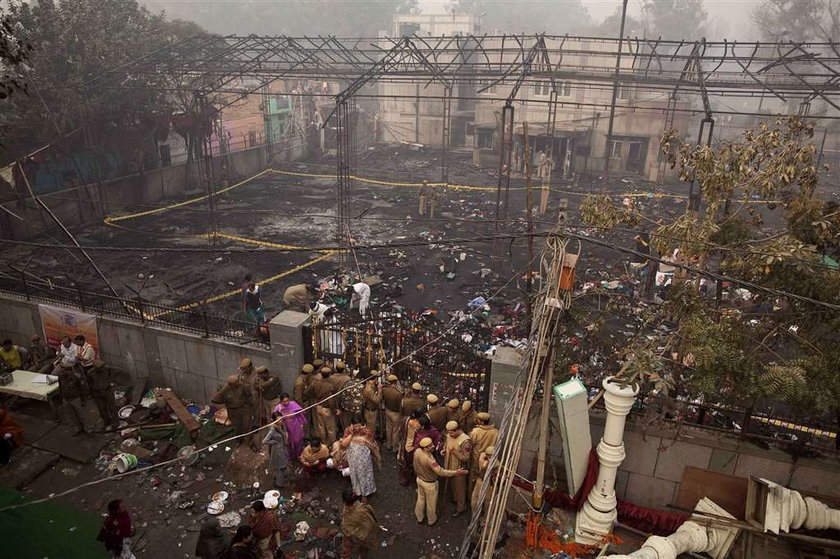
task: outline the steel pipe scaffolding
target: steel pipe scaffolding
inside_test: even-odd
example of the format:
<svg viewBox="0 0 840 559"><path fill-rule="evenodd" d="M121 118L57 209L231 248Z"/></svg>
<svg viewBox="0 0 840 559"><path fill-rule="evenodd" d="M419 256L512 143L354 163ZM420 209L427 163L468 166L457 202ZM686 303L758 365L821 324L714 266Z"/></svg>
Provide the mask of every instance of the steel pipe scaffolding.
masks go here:
<svg viewBox="0 0 840 559"><path fill-rule="evenodd" d="M728 93L751 96L768 93L784 101L789 97L820 98L836 109L840 109L833 99L840 89L840 51L835 43L669 41L664 39L533 35L504 35L380 38L292 37L251 36L191 37L164 46L150 54L127 63L87 82L86 87L146 88L156 90L172 88L196 92L219 93L238 82L249 81L230 90L256 92L264 85L281 78L331 79L351 84L338 95L342 100L353 96L368 82L463 84L483 85L482 89L502 85L519 86L530 83L559 80L611 89L615 78L615 61L620 58L621 83L667 92L679 87L681 92L704 96Z"/></svg>
<svg viewBox="0 0 840 559"><path fill-rule="evenodd" d="M322 125L337 130L337 237L341 243L350 243L349 220L350 183L357 151L355 136L358 117L355 98L407 98L440 100L443 106L441 182L448 183L453 98L503 102L496 216L506 214L513 129L513 106L523 85L550 84L549 99L527 99L527 103L549 103L549 116L545 133L551 151L557 107L605 109L614 114L617 104L627 111L665 111L665 122L673 122L675 112L698 114L697 109L676 106L676 94L701 98L704 123L711 132L715 114L754 114L729 109L713 110L712 97L753 97L770 95L782 101L798 103L800 113L809 113L812 101L820 100L838 113L808 115L812 118L840 119L840 51L836 43L751 42L666 40L634 37L611 38L541 35L472 35L363 38L266 36L206 36L185 38L118 67L84 84L91 88L127 88L187 92L198 97L215 96L218 110L281 79L313 79L338 82L343 88L335 97L335 107ZM557 99L558 82L589 91L612 91L611 104ZM674 100L664 109L618 98L617 89L626 85L646 94L660 92ZM371 93L363 87L373 84L414 84L414 96L399 92ZM490 94L491 88L508 93L497 98Z"/></svg>

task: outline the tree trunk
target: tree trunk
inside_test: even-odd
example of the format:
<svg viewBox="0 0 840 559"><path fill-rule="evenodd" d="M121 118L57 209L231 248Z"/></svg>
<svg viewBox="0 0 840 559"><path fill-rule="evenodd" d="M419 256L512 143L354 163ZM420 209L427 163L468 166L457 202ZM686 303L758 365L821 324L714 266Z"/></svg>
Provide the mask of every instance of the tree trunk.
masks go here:
<svg viewBox="0 0 840 559"><path fill-rule="evenodd" d="M836 450L840 450L840 432L838 432L836 437L835 438L835 448ZM840 407L836 408L835 409L835 413L836 417L837 425L840 426Z"/></svg>
<svg viewBox="0 0 840 559"><path fill-rule="evenodd" d="M756 402L754 399L751 404L747 408L742 419L742 425L741 438L744 439L747 437L753 414Z"/></svg>

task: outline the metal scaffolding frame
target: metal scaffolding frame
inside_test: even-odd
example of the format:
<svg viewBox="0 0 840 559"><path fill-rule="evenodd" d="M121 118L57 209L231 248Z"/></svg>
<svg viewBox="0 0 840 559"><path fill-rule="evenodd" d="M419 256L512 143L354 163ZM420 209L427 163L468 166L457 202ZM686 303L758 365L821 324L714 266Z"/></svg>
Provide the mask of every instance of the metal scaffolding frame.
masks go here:
<svg viewBox="0 0 840 559"><path fill-rule="evenodd" d="M799 114L809 114L812 101L820 99L839 114L810 116L840 120L840 51L835 43L692 41L630 37L614 38L544 35L462 35L431 37L356 38L264 36L191 37L175 42L90 80L85 87L143 88L159 91L189 92L198 97L215 96L217 108L223 108L279 79L317 79L347 84L335 97L335 107L322 126L330 125L334 114L337 141L336 236L345 245L350 242L349 207L356 154L355 131L359 115L353 99L365 97L432 99L443 101L441 181L449 182L448 150L451 137L451 99L479 99L504 102L499 128L500 152L496 218L507 218L513 136L513 103L524 85L550 82L552 93L547 101L528 99L529 103L549 103L549 118L544 135L553 140L557 107L605 107L614 115L618 86L632 87L641 92L664 92L673 98L666 109L641 107L637 109L665 112L665 122L673 122L675 112L697 114L697 110L677 108L676 94L699 96L703 103L701 137L706 133L710 142L715 114L754 114L713 110L713 97L755 97L770 94L784 102L799 101ZM612 91L612 102L608 105L558 99L557 85L560 80L591 91ZM361 90L372 83L416 84L415 94L372 94ZM454 94L457 85L474 87L475 98ZM488 89L498 86L510 89L506 97L487 96ZM425 92L432 83L440 86L431 92Z"/></svg>
<svg viewBox="0 0 840 559"><path fill-rule="evenodd" d="M664 92L679 87L683 92L707 96L729 93L750 96L768 92L785 101L789 95L821 98L837 110L840 106L830 99L840 91L840 52L836 43L757 43L653 40L646 38L611 38L535 35L519 35L383 38L268 37L254 36L192 37L166 45L152 53L125 64L87 82L86 87L106 87L164 89L175 83L178 89L205 93L257 91L264 85L281 78L329 79L351 83L337 98L351 98L370 81L398 83L437 82L446 85L487 83L491 86L559 79L610 89L621 42L621 82ZM688 66L696 61L709 71L687 72Z"/></svg>

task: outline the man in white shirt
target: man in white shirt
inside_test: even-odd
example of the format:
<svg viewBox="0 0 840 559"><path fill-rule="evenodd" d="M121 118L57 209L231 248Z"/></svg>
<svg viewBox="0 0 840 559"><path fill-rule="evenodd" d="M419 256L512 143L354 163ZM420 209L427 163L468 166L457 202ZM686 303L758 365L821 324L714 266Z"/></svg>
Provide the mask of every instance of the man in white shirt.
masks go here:
<svg viewBox="0 0 840 559"><path fill-rule="evenodd" d="M359 312L363 319L364 317L365 319L371 296L371 290L370 286L362 282L354 283L348 290L348 294L351 296L350 309L358 307Z"/></svg>
<svg viewBox="0 0 840 559"><path fill-rule="evenodd" d="M63 362L67 365L76 365L78 362L79 347L72 342L69 336L63 336L56 353L56 358L54 362L54 368L52 374L57 376L62 367L61 364Z"/></svg>

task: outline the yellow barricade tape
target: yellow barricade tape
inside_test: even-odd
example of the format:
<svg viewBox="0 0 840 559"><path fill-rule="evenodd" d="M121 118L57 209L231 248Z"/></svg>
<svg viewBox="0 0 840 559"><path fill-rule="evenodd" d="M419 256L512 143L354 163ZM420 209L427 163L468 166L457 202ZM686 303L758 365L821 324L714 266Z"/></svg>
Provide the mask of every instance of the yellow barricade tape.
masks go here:
<svg viewBox="0 0 840 559"><path fill-rule="evenodd" d="M211 195L204 195L198 197L171 204L167 206L120 216L105 217L104 224L114 226L118 222L141 217L163 213L170 210L207 200ZM281 175L309 178L321 178L336 179L336 174L325 174L284 171L269 168L237 183L214 192L212 196L218 196L248 183L269 173ZM401 182L388 181L359 176L351 174L350 178L363 183L406 188L420 188L424 183ZM429 182L429 186L444 188L455 191L495 191L498 187L488 186L477 186L451 183ZM688 199L683 195L666 193L628 192L609 195L616 197L645 198L657 198ZM533 186L532 191L548 191L575 196L585 196L587 193L558 189L553 189L547 186ZM754 200L740 199L735 202L747 202L757 204L780 203L775 200ZM513 187L509 189L523 191L528 187Z"/></svg>
<svg viewBox="0 0 840 559"><path fill-rule="evenodd" d="M319 262L331 257L339 251L330 250L325 252L321 255L302 264L258 282L261 285L272 283L294 273L307 268ZM173 310L169 310L161 312L152 316L152 318L158 318L174 311L186 311L197 307L201 305L218 301L241 294L241 289L235 289L192 303L180 306Z"/></svg>
<svg viewBox="0 0 840 559"><path fill-rule="evenodd" d="M109 225L116 222L165 212L172 209L188 205L208 199L210 196L209 194L176 203L167 206L121 216L109 217L104 218L104 222ZM213 196L217 196L244 185L272 171L272 169L265 169L265 170L233 185L224 188L213 193Z"/></svg>
<svg viewBox="0 0 840 559"><path fill-rule="evenodd" d="M764 423L768 423L773 425L790 429L802 432L814 434L816 436L821 437L836 438L838 434L830 431L807 427L789 422L785 422L777 419L772 420L768 418L756 416L752 416L756 419Z"/></svg>

